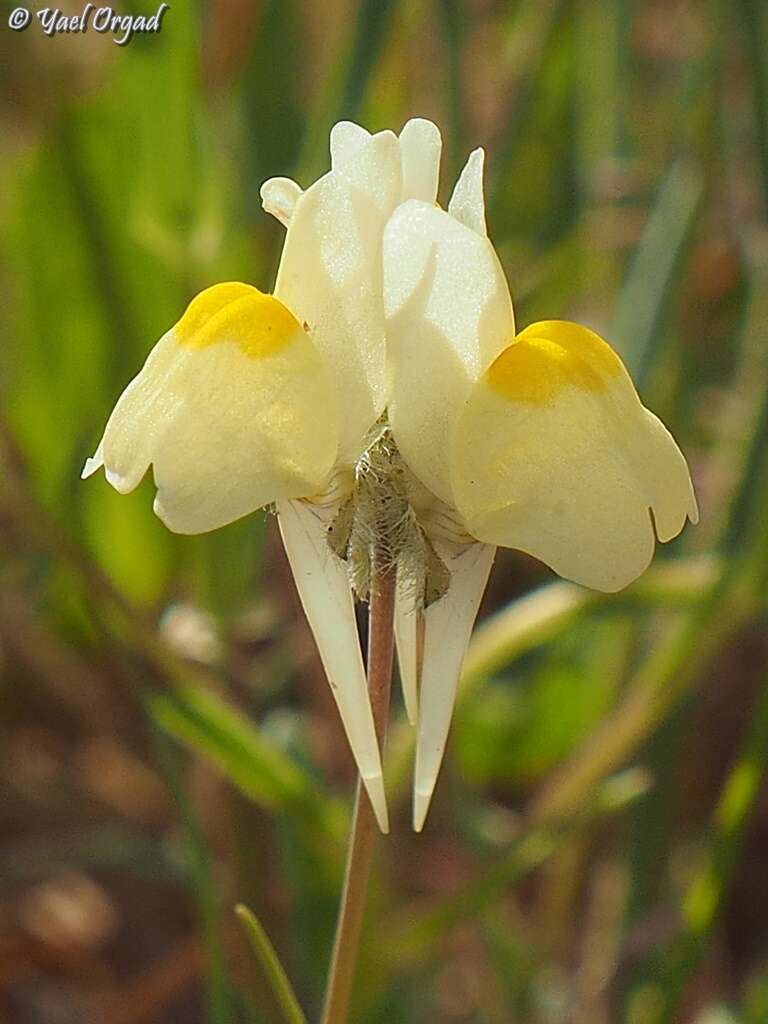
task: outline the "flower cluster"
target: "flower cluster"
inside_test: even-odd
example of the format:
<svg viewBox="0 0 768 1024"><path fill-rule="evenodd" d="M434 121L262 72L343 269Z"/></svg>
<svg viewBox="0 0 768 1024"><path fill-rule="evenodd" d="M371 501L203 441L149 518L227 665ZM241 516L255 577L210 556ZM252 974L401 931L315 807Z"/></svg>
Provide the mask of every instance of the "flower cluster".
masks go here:
<svg viewBox="0 0 768 1024"><path fill-rule="evenodd" d="M566 578L603 591L618 591L642 573L652 558L655 540L668 541L698 514L686 462L665 426L641 404L625 367L608 344L586 327L558 320L535 323L516 333L510 290L486 230L482 179L484 153L475 149L458 179L446 211L436 204L441 138L433 123L414 118L401 131L371 134L351 122L338 123L330 133L331 170L305 191L287 178L270 179L261 189L264 208L288 228L273 294L239 283L216 284L194 298L177 324L164 334L116 405L95 456L86 462L84 477L101 468L118 492L130 492L152 464L157 491L154 510L172 531L191 534L213 530L264 506L275 506L286 551L359 770L382 830L388 827L382 771L354 614L354 594L366 596L373 548L385 551L397 573L395 633L407 714L418 730L414 784L414 826L423 825L444 751L462 662L497 545L529 552Z"/></svg>

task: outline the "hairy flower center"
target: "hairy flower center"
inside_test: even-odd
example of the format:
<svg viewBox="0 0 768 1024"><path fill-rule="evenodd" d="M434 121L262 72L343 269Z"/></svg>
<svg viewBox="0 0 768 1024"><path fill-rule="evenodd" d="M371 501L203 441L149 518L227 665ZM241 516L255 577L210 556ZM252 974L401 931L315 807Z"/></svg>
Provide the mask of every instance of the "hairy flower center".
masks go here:
<svg viewBox="0 0 768 1024"><path fill-rule="evenodd" d="M369 595L372 557L375 549L386 565L397 569L400 589L412 597L415 607L421 610L447 593L450 575L417 517L412 504L413 479L399 452L385 419L376 424L371 440L354 467L354 480L351 493L341 506L328 531L328 543L335 554L346 562L353 588L360 600L367 600Z"/></svg>

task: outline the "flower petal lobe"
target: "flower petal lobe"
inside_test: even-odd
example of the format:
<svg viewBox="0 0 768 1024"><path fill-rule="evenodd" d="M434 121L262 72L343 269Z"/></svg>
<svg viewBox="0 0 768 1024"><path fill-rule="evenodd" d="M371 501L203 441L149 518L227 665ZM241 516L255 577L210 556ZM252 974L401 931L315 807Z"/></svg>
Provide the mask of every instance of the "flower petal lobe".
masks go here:
<svg viewBox="0 0 768 1024"><path fill-rule="evenodd" d="M439 179L439 173L442 142L439 130L435 124L423 118L413 118L406 123L399 135L402 165L402 201L409 199L416 199L432 204L436 201Z"/></svg>
<svg viewBox="0 0 768 1024"><path fill-rule="evenodd" d="M499 262L489 241L439 209L413 199L401 205L391 217L384 234L384 280L390 383L389 419L400 450L412 471L440 500L453 505L448 460L450 431L475 381L514 335L514 319L509 291Z"/></svg>
<svg viewBox="0 0 768 1024"><path fill-rule="evenodd" d="M305 324L332 377L338 401L344 407L339 459L349 465L361 451L366 433L384 409L386 401L385 352L381 243L384 226L399 197L401 181L400 152L396 137L387 131L362 140L351 156L347 155L298 199L289 225L274 294Z"/></svg>
<svg viewBox="0 0 768 1024"><path fill-rule="evenodd" d="M567 579L610 593L623 588L643 572L654 554L654 521L659 540L668 540L680 533L687 517L696 518L695 500L686 462L667 429L642 406L629 376L615 352L594 333L579 325L549 320L525 329L494 363L473 389L454 430L451 457L451 481L457 504L471 534L481 540L529 552Z"/></svg>
<svg viewBox="0 0 768 1024"><path fill-rule="evenodd" d="M170 529L184 534L213 530L279 498L305 496L320 490L334 463L339 438L339 421L334 392L321 358L291 312L277 300L241 283L226 283L206 290L193 300L178 325L165 334L150 353L142 370L124 391L109 420L101 444L87 470L92 471L102 459L108 482L123 494L135 488L152 463L158 491L154 509Z"/></svg>

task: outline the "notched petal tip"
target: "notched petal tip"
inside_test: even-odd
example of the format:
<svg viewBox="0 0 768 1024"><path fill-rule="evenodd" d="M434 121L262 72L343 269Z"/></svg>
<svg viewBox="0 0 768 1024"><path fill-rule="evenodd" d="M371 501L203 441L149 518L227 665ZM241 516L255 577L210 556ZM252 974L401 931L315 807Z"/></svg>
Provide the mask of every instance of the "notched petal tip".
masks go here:
<svg viewBox="0 0 768 1024"><path fill-rule="evenodd" d="M651 508L656 538L662 543L669 542L680 534L688 521L695 525L698 521L698 507L687 461L671 433L657 417L648 410L643 409L643 430L637 430L634 440L634 456L636 465L642 469L646 488L651 498Z"/></svg>
<svg viewBox="0 0 768 1024"><path fill-rule="evenodd" d="M104 443L102 440L93 456L86 459L80 478L84 480L89 478L103 468L106 481L120 494L127 494L134 490L146 472L147 466L139 467L140 471L134 471L131 475L121 474L105 463L103 449Z"/></svg>
<svg viewBox="0 0 768 1024"><path fill-rule="evenodd" d="M215 526L211 525L211 511L198 501L181 500L172 492L166 494L159 490L153 501L153 512L170 532L184 536L193 536L208 532L214 528L220 528L241 517L241 515L228 515L217 510L213 520Z"/></svg>
<svg viewBox="0 0 768 1024"><path fill-rule="evenodd" d="M87 458L81 471L80 478L84 480L89 478L104 466L102 444L100 443L93 456Z"/></svg>
<svg viewBox="0 0 768 1024"><path fill-rule="evenodd" d="M140 481L129 478L116 472L105 466L105 476L109 484L120 494L127 494L134 490ZM140 474L143 478L144 473Z"/></svg>

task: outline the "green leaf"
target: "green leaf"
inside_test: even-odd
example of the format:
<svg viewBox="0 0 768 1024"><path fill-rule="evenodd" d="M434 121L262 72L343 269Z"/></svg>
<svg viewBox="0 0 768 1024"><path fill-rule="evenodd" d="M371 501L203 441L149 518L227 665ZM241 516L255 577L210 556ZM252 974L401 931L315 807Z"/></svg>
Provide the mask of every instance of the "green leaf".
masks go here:
<svg viewBox="0 0 768 1024"><path fill-rule="evenodd" d="M687 985L694 973L704 952L706 941L716 920L735 869L743 840L768 763L768 686L757 695L754 709L740 750L722 786L712 819L703 860L687 888L682 903L683 929L663 955L662 966L656 976L662 995L658 1014L652 1018L652 1024L672 1024L679 1019L678 1010Z"/></svg>
<svg viewBox="0 0 768 1024"><path fill-rule="evenodd" d="M207 999L210 1024L232 1024L233 991L228 977L222 939L222 926L220 908L218 904L212 854L183 782L183 776L174 751L166 737L157 729L153 729L153 735L161 768L182 820L191 878L198 906L200 925L207 951Z"/></svg>
<svg viewBox="0 0 768 1024"><path fill-rule="evenodd" d="M302 807L307 814L317 799L314 784L289 757L223 699L199 687L187 686L173 692L155 695L150 700L150 710L154 719L163 730L215 763L235 786L251 799L270 810Z"/></svg>
<svg viewBox="0 0 768 1024"><path fill-rule="evenodd" d="M653 363L662 333L661 329L666 308L687 254L687 243L703 193L703 182L700 174L685 163L678 163L671 168L661 185L650 217L621 290L609 335L636 380L642 385Z"/></svg>
<svg viewBox="0 0 768 1024"><path fill-rule="evenodd" d="M622 648L625 631L612 615L604 621L596 620L583 623L580 630L562 638L552 653L522 679L503 680L481 692L457 722L457 749L465 773L471 778L486 784L489 780L512 783L537 777L567 755L588 736L611 705L615 692L617 663L616 651Z"/></svg>
<svg viewBox="0 0 768 1024"><path fill-rule="evenodd" d="M250 177L247 186L257 202L259 185L268 177L287 173L297 158L302 133L303 123L296 93L299 71L298 64L301 45L298 29L298 14L294 0L269 0L263 6L256 28L256 35L243 76L241 87L245 111L246 129L245 143L249 154L248 170ZM267 94L271 100L264 101Z"/></svg>
<svg viewBox="0 0 768 1024"><path fill-rule="evenodd" d="M753 103L755 119L755 129L763 194L764 212L768 215L768 59L765 42L768 37L768 10L763 0L740 0L739 4L743 21L745 42L752 73L749 79L753 92Z"/></svg>
<svg viewBox="0 0 768 1024"><path fill-rule="evenodd" d="M235 907L235 912L244 928L252 949L263 971L287 1024L306 1024L306 1019L296 997L288 977L261 923L249 908L241 904Z"/></svg>

